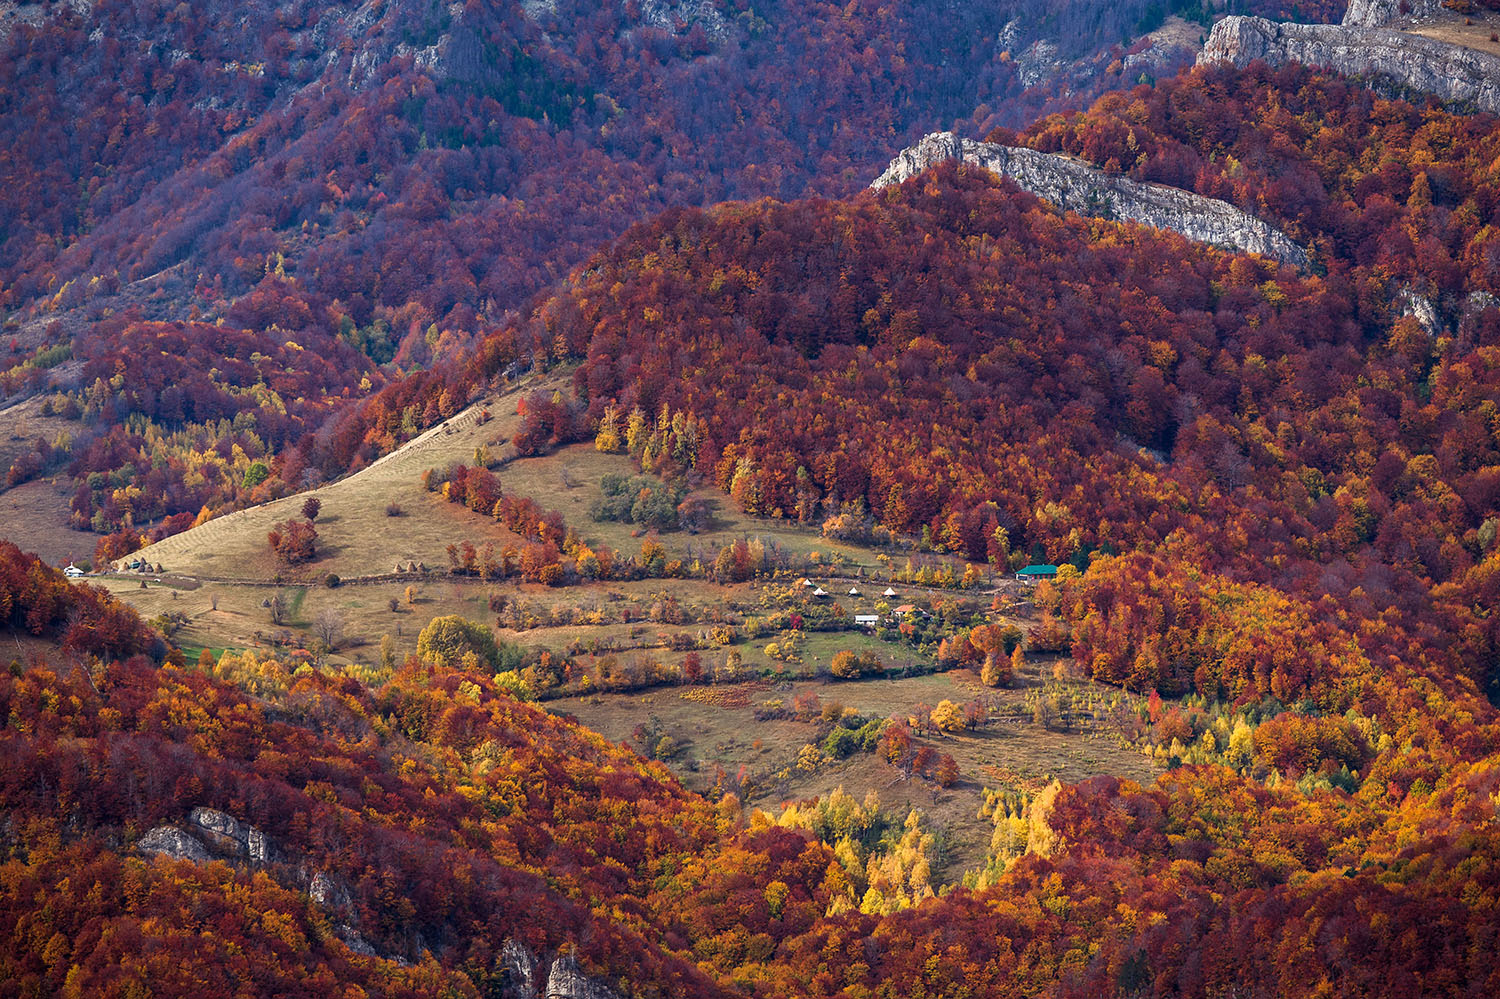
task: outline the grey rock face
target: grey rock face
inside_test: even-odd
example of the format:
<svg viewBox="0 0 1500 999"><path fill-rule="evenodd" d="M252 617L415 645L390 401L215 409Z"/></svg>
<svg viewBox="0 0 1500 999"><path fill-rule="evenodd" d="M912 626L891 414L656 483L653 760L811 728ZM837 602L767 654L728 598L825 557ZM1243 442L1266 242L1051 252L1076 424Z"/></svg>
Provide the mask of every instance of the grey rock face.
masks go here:
<svg viewBox="0 0 1500 999"><path fill-rule="evenodd" d="M256 863L267 863L275 859L274 843L262 831L238 820L226 813L214 809L199 807L190 811L189 820L195 830L216 853L245 857Z"/></svg>
<svg viewBox="0 0 1500 999"><path fill-rule="evenodd" d="M1403 287L1397 294L1396 302L1399 316L1404 317L1410 316L1415 318L1429 336L1435 336L1439 331L1439 319L1437 311L1431 300L1408 287Z"/></svg>
<svg viewBox="0 0 1500 999"><path fill-rule="evenodd" d="M255 827L249 827L246 840L247 854L251 861L258 864L268 863L275 859L275 849L273 841L265 834Z"/></svg>
<svg viewBox="0 0 1500 999"><path fill-rule="evenodd" d="M930 134L916 145L901 152L871 186L876 189L905 180L944 160L954 159L983 168L1064 209L1086 215L1132 221L1177 232L1186 237L1243 252L1255 253L1303 268L1309 261L1307 251L1271 225L1225 202L1167 186L1143 183L1107 174L1072 158L1016 147L973 141L946 132Z"/></svg>
<svg viewBox="0 0 1500 999"><path fill-rule="evenodd" d="M1402 13L1402 0L1350 0L1342 25L1350 27L1381 27L1398 20L1421 20L1440 12L1440 0L1405 0L1408 12Z"/></svg>
<svg viewBox="0 0 1500 999"><path fill-rule="evenodd" d="M202 863L210 860L211 856L200 842L179 828L167 826L161 826L149 830L138 842L138 848L144 852Z"/></svg>
<svg viewBox="0 0 1500 999"><path fill-rule="evenodd" d="M700 26L709 38L718 43L724 41L728 34L728 25L722 14L711 0L643 0L640 5L642 18L650 25L674 34L682 27Z"/></svg>
<svg viewBox="0 0 1500 999"><path fill-rule="evenodd" d="M244 825L230 815L214 809L199 807L193 809L189 814L189 820L199 833L219 852L244 854L246 835Z"/></svg>
<svg viewBox="0 0 1500 999"><path fill-rule="evenodd" d="M378 953L363 937L356 929L347 924L341 924L336 927L340 938L353 952L369 957L379 957Z"/></svg>
<svg viewBox="0 0 1500 999"><path fill-rule="evenodd" d="M582 972L575 957L571 953L556 957L551 967L547 984L546 999L618 999L617 994L610 988L585 976Z"/></svg>
<svg viewBox="0 0 1500 999"><path fill-rule="evenodd" d="M505 974L504 987L514 999L538 999L537 982L539 967L537 958L524 946L512 939L507 939L503 945L501 953Z"/></svg>
<svg viewBox="0 0 1500 999"><path fill-rule="evenodd" d="M352 899L347 889L340 883L323 871L317 871L313 875L308 886L309 897L318 905L331 911L342 912L352 908Z"/></svg>
<svg viewBox="0 0 1500 999"><path fill-rule="evenodd" d="M1500 56L1384 28L1275 23L1262 18L1233 16L1216 23L1198 59L1199 64L1227 62L1241 68L1258 59L1272 66L1294 61L1310 66L1330 68L1344 75L1383 78L1407 89L1437 96L1444 100L1471 104L1483 111L1500 112Z"/></svg>

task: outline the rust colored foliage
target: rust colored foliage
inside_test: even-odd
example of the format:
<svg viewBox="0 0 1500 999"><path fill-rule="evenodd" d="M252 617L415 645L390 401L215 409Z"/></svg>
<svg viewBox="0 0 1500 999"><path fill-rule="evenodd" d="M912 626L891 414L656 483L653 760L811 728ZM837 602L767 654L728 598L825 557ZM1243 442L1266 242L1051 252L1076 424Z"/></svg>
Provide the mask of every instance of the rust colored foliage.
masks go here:
<svg viewBox="0 0 1500 999"><path fill-rule="evenodd" d="M135 612L100 588L86 583L74 583L9 541L0 540L0 627L55 639L67 652L106 659L145 654L160 657L165 651L161 639L136 616Z"/></svg>
<svg viewBox="0 0 1500 999"><path fill-rule="evenodd" d="M274 525L267 535L268 545L280 561L288 565L297 565L313 560L317 554L317 532L311 521L289 519Z"/></svg>

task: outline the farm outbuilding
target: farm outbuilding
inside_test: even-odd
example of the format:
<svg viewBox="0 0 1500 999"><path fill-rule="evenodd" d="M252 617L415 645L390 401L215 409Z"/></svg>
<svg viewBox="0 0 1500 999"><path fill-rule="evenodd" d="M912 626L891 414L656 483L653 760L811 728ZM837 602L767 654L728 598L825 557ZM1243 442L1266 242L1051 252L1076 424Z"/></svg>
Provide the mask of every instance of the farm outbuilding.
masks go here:
<svg viewBox="0 0 1500 999"><path fill-rule="evenodd" d="M1025 567L1017 572L1017 579L1024 583L1033 584L1045 579L1054 579L1058 573L1058 566L1049 564L1033 564Z"/></svg>

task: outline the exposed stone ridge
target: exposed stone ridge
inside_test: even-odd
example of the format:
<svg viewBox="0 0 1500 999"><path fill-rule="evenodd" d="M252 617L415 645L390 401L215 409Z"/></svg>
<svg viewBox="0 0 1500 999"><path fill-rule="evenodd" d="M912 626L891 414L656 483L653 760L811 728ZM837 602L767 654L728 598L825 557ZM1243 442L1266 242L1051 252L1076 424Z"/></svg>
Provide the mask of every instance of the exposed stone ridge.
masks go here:
<svg viewBox="0 0 1500 999"><path fill-rule="evenodd" d="M904 181L937 163L954 158L983 168L1060 207L1080 214L1136 222L1176 232L1194 240L1265 256L1303 268L1309 262L1308 252L1274 227L1226 202L1163 185L1145 183L1105 173L1070 157L961 138L950 132L933 133L897 155L885 172L870 185L876 189Z"/></svg>
<svg viewBox="0 0 1500 999"><path fill-rule="evenodd" d="M1472 105L1484 111L1500 112L1500 56L1386 28L1279 23L1256 17L1231 16L1219 21L1214 27L1198 59L1199 64L1227 62L1242 68L1259 59L1273 66L1295 61L1309 66L1326 67L1348 76L1383 78L1409 90Z"/></svg>
<svg viewBox="0 0 1500 999"><path fill-rule="evenodd" d="M1398 20L1421 21L1438 14L1441 9L1440 0L1350 0L1342 25L1349 27L1382 27Z"/></svg>
<svg viewBox="0 0 1500 999"><path fill-rule="evenodd" d="M274 858L274 850L270 839L256 827L245 824L225 813L214 809L199 807L190 812L189 821L198 828L203 838L219 853L245 857L258 864L270 863Z"/></svg>

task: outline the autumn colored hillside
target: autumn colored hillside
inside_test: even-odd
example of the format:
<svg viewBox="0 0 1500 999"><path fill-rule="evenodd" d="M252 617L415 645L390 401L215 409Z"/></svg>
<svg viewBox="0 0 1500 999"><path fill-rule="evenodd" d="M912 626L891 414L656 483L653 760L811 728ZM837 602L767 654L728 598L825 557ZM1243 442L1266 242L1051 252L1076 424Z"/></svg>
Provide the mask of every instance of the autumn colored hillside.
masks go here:
<svg viewBox="0 0 1500 999"><path fill-rule="evenodd" d="M1221 995L1249 982L1256 994L1473 995L1500 986L1494 901L1500 888L1495 817L1500 781L1493 710L1416 680L1416 704L1388 708L1372 695L1339 712L1308 704L1236 729L1209 761L1177 768L1151 786L1102 777L995 808L998 872L976 886L883 914L852 895L849 839L869 817L847 798L791 827L686 793L657 765L513 699L501 679L412 657L394 672L297 667L267 653L239 652L199 663L102 660L76 648L32 655L0 676L0 794L8 819L0 835L0 994L189 995L211 982L241 994L537 995L526 983L577 973L593 995ZM39 584L68 588L58 574L3 549L7 599ZM1253 642L1255 624L1242 614L1206 627L1196 655L1228 658L1218 634ZM1149 719L1188 737L1204 718L1152 703ZM1387 681L1363 677L1371 695Z"/></svg>
<svg viewBox="0 0 1500 999"><path fill-rule="evenodd" d="M0 996L433 995L502 999L1228 996L1471 997L1500 991L1500 120L1297 67L1199 67L1068 110L1068 94L1030 125L979 102L1023 91L1026 46L996 49L1014 10L931 4L560 3L248 8L47 7L45 28L5 13L3 201L0 290L15 322L2 386L80 431L11 450L10 487L71 482L70 521L99 533L101 562L198 523L162 551L182 564L93 588L0 541L0 748ZM1311 248L1306 268L1193 242L1168 230L1066 213L980 169L947 162L880 192L863 189L884 158L936 118L960 117L992 138L1232 202ZM751 768L678 782L656 698L709 742L770 756L759 734L800 732L780 787L839 764L933 801L962 778L980 804L963 869L939 875L944 831L845 791L748 807ZM1002 714L994 699L861 714L898 675L929 690L1008 690L1051 735L1045 691L1087 687L1091 738L1116 740L1056 781L1003 773L977 738L960 763L933 748ZM1071 36L1067 59L1114 61L1089 86L1130 82L1116 38L1213 5L1014 5ZM612 743L532 700L631 714L631 744ZM405 640L336 657L339 604ZM416 520L443 567L374 565ZM376 461L430 427L436 447L411 447L326 497L290 495ZM312 609L329 625L318 650L260 631ZM217 558L243 570L208 593L186 573ZM901 609L874 601L887 582L926 592ZM795 553L750 532L799 531ZM369 535L320 565L322 544ZM50 137L58 158L21 157Z"/></svg>
<svg viewBox="0 0 1500 999"><path fill-rule="evenodd" d="M0 403L45 392L65 393L56 410L81 421L67 434L34 435L1 473L7 489L62 472L76 484L68 501L32 486L25 503L63 511L55 523L107 535L125 528L173 534L201 514L243 506L256 482L227 482L216 467L196 475L197 455L240 451L267 466L270 497L349 472L346 463L296 460L328 442L316 432L351 397L369 397L391 377L461 353L626 226L673 206L706 206L726 199L851 194L898 148L938 121L978 134L1186 64L1193 32L1221 13L1214 3L951 5L918 0L883 6L820 2L562 3L195 4L119 1L28 5L0 14ZM257 394L242 379L265 363L288 370ZM1301 16L1338 17L1341 3L1301 4ZM409 431L427 428L438 407L404 416ZM1191 17L1166 35L1146 37L1170 14ZM1285 17L1285 4L1249 4L1252 10ZM0 408L0 433L24 430Z"/></svg>

